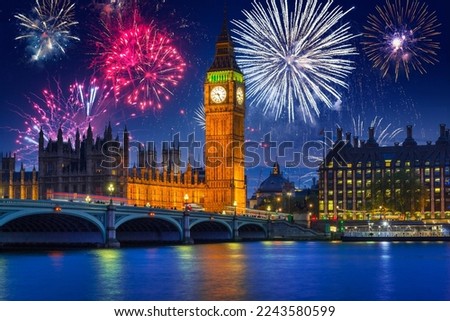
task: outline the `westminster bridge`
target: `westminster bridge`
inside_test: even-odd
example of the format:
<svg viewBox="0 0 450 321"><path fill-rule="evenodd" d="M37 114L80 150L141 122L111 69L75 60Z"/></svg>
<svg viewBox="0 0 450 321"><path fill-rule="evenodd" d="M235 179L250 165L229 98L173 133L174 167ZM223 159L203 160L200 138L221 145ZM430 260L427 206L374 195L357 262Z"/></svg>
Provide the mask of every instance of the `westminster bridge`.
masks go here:
<svg viewBox="0 0 450 321"><path fill-rule="evenodd" d="M271 216L237 215L227 215L204 212L180 211L146 207L139 207L122 205L42 200L38 201L5 199L0 201L0 247L28 246L39 245L47 246L56 245L78 246L93 245L99 247L120 247L120 244L165 243L182 243L187 244L199 242L286 239L320 239L322 235L299 225L290 223L283 218Z"/></svg>

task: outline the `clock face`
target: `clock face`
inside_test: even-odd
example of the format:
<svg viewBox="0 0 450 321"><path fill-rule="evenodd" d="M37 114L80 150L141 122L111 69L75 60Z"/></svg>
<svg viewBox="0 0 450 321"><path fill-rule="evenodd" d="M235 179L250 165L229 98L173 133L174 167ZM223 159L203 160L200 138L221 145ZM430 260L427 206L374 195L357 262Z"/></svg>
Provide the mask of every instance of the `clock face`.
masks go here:
<svg viewBox="0 0 450 321"><path fill-rule="evenodd" d="M221 103L225 101L227 93L225 88L221 86L217 86L212 89L210 94L211 98L211 100L215 103Z"/></svg>
<svg viewBox="0 0 450 321"><path fill-rule="evenodd" d="M243 104L244 100L244 92L242 87L238 87L236 91L236 99L238 104L241 105Z"/></svg>

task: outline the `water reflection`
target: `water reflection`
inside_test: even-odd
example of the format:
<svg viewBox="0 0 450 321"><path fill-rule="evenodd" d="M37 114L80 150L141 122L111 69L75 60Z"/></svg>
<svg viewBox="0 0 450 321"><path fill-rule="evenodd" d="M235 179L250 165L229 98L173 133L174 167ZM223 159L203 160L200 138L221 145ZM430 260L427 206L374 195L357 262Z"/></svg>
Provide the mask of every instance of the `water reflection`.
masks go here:
<svg viewBox="0 0 450 321"><path fill-rule="evenodd" d="M394 283L392 277L392 259L391 250L392 244L389 242L382 242L379 244L380 250L379 258L380 257L378 269L375 272L377 276L378 288L377 294L379 300L388 300L393 297L394 287Z"/></svg>
<svg viewBox="0 0 450 321"><path fill-rule="evenodd" d="M203 275L204 281L198 289L201 300L241 300L246 298L246 286L245 281L247 272L247 268L243 251L243 247L241 243L220 245L203 247L201 253L200 270L199 272Z"/></svg>
<svg viewBox="0 0 450 321"><path fill-rule="evenodd" d="M166 300L397 300L450 300L450 282L447 277L450 264L450 243L422 243L341 243L319 242L256 242L252 243L211 244L188 246L168 246L148 248L133 248L30 253L20 253L0 255L0 300ZM426 282L422 280L425 272Z"/></svg>
<svg viewBox="0 0 450 321"><path fill-rule="evenodd" d="M8 274L8 270L7 272L8 266L8 261L4 258L0 257L0 301L8 299L7 298L7 292L8 286L7 287Z"/></svg>
<svg viewBox="0 0 450 321"><path fill-rule="evenodd" d="M51 261L51 265L55 271L61 271L64 265L64 252L62 251L52 251L48 253L48 255Z"/></svg>
<svg viewBox="0 0 450 321"><path fill-rule="evenodd" d="M243 245L239 243L231 243L227 244L219 244L201 245L193 247L180 246L175 249L180 262L178 269L180 283L179 288L185 299L190 300L240 300L246 298L246 291L245 278L247 271Z"/></svg>
<svg viewBox="0 0 450 321"><path fill-rule="evenodd" d="M96 265L95 270L98 279L96 283L96 296L102 298L101 300L119 300L124 299L124 287L122 283L123 278L127 276L123 274L122 264L123 266L122 257L123 251L111 249L102 249L95 252L95 260L94 264Z"/></svg>

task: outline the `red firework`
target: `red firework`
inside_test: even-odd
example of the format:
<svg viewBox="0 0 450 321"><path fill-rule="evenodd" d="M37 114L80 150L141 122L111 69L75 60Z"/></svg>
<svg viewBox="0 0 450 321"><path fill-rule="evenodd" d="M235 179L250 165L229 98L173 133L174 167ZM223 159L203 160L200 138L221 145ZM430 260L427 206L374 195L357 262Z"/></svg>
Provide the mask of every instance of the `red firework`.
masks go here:
<svg viewBox="0 0 450 321"><path fill-rule="evenodd" d="M169 100L172 90L182 78L184 73L186 64L176 48L171 43L171 39L154 25L135 24L131 29L119 31L111 43L111 47L103 57L106 78L112 82L116 99L123 98L127 104L137 106L141 109L152 108L161 109L163 100Z"/></svg>

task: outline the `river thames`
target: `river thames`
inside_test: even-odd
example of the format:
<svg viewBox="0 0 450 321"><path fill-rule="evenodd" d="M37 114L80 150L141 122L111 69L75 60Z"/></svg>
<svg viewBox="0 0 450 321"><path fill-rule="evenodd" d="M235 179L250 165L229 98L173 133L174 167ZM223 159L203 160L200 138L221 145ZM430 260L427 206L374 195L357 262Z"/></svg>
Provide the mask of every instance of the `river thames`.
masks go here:
<svg viewBox="0 0 450 321"><path fill-rule="evenodd" d="M279 242L209 244L182 246L141 247L137 248L41 251L0 252L0 300L131 300L135 301L220 300L334 300L450 300L450 243L352 243L330 242Z"/></svg>

